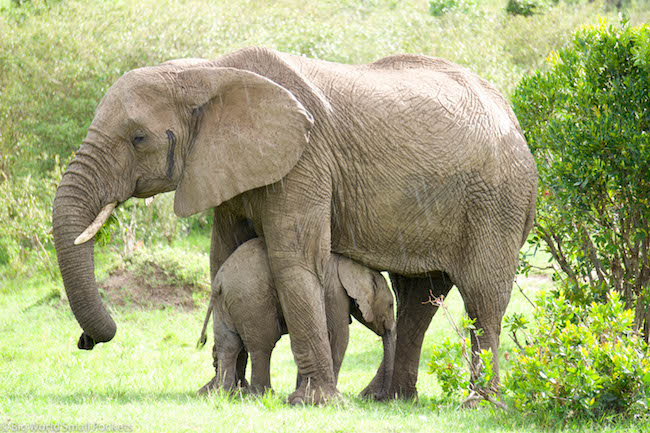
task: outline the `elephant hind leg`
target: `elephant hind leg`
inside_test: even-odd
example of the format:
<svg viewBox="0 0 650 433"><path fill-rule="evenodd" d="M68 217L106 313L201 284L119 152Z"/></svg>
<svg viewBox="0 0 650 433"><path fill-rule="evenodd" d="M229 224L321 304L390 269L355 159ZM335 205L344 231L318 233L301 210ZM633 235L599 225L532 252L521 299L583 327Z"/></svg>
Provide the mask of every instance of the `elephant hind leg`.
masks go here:
<svg viewBox="0 0 650 433"><path fill-rule="evenodd" d="M240 384L238 373L238 358L244 347L243 343L239 335L228 331L228 335L224 335L217 344L217 377L221 388L226 391L232 391L238 388Z"/></svg>
<svg viewBox="0 0 650 433"><path fill-rule="evenodd" d="M271 390L270 373L270 366L271 350L257 350L250 353L251 359L251 381L250 388L252 393L261 394L267 391Z"/></svg>
<svg viewBox="0 0 650 433"><path fill-rule="evenodd" d="M432 293L435 296L446 296L453 284L448 276L444 273L435 273L423 278L412 278L391 274L392 287L395 292L397 301L397 315L395 364L391 388L387 394L389 398L397 397L407 399L417 398L416 386L421 349L425 333L438 308L426 302ZM382 395L383 373L384 368L383 362L371 383L361 392L361 397L371 397Z"/></svg>
<svg viewBox="0 0 650 433"><path fill-rule="evenodd" d="M214 364L216 372L216 376L199 390L199 394L204 394L216 391L220 389L226 391L233 391L246 384L242 371L245 371L246 356L243 343L239 335L230 331L222 324L217 323L215 326L215 345L213 349Z"/></svg>
<svg viewBox="0 0 650 433"><path fill-rule="evenodd" d="M245 377L247 364L248 360L248 353L245 347L239 352L237 359L237 365L236 369L237 373L237 380L240 387L244 388L248 388L249 386L248 382Z"/></svg>

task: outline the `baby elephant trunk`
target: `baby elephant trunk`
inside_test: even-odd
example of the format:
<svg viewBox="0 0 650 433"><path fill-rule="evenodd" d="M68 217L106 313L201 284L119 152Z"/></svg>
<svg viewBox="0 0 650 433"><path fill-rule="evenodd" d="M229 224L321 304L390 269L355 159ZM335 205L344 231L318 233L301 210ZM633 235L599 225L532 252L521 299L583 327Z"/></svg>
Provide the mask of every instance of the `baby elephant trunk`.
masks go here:
<svg viewBox="0 0 650 433"><path fill-rule="evenodd" d="M386 330L382 337L383 347L383 379L382 388L380 392L373 397L377 400L384 400L388 398L391 386L394 369L395 352L396 338L394 325L392 328Z"/></svg>

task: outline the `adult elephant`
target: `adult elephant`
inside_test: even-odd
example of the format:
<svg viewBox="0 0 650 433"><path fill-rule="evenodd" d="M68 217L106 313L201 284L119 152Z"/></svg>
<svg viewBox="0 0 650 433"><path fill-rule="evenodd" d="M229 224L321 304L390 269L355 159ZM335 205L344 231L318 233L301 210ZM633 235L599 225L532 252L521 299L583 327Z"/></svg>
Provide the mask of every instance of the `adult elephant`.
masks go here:
<svg viewBox="0 0 650 433"><path fill-rule="evenodd" d="M442 59L411 55L394 55L366 65L346 65L320 61L259 48L246 48L213 61L185 60L127 72L109 90L98 107L87 136L61 180L53 205L54 238L59 263L70 305L83 331L78 347L87 349L113 338L117 328L100 299L94 278L93 242L88 242L113 208L130 197L145 197L176 189L174 207L178 216L188 216L209 208L214 209L211 261L212 277L237 246L258 234L266 237L270 266L291 338L292 350L303 381L288 401L319 403L336 394L325 316L322 285L331 250L378 270L389 270L398 302L396 356L391 395L415 396L418 364L423 337L436 308L423 304L431 293L446 294L454 283L460 289L467 311L484 333L472 336L473 347L492 348L495 366L502 317L509 300L520 249L533 223L537 181L536 166L511 108L493 86L467 70ZM382 377L375 377L364 393L370 394L381 386Z"/></svg>

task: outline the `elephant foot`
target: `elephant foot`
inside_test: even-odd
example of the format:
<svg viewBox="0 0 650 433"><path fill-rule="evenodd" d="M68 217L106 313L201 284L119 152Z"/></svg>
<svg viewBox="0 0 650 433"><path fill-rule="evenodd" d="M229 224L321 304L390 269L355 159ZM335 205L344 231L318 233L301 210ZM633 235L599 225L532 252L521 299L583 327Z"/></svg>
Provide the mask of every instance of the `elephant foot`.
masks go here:
<svg viewBox="0 0 650 433"><path fill-rule="evenodd" d="M248 387L248 383L245 379L241 381L236 385L224 386L218 379L216 375L207 383L198 390L197 395L205 395L213 393L219 391L230 392L234 392L238 391L243 392L247 391Z"/></svg>
<svg viewBox="0 0 650 433"><path fill-rule="evenodd" d="M198 390L198 395L206 395L214 392L219 389L219 384L217 380L217 377L215 376L207 383Z"/></svg>
<svg viewBox="0 0 650 433"><path fill-rule="evenodd" d="M253 385L249 387L248 386L248 390L251 394L261 396L267 393L273 394L273 390L271 387L263 386L259 386Z"/></svg>
<svg viewBox="0 0 650 433"><path fill-rule="evenodd" d="M377 375L365 389L359 394L359 398L366 399L371 399L377 401L385 401L393 399L412 400L417 400L418 395L415 386L405 386L395 385L394 381L388 392L382 385L384 381L382 375Z"/></svg>
<svg viewBox="0 0 650 433"><path fill-rule="evenodd" d="M395 397L392 395L386 390L382 387L375 389L369 385L359 394L359 398L372 400L377 401L385 401Z"/></svg>
<svg viewBox="0 0 650 433"><path fill-rule="evenodd" d="M301 385L288 398L288 403L292 405L324 405L340 399L340 394L334 385L319 385L310 378L306 379L301 381Z"/></svg>

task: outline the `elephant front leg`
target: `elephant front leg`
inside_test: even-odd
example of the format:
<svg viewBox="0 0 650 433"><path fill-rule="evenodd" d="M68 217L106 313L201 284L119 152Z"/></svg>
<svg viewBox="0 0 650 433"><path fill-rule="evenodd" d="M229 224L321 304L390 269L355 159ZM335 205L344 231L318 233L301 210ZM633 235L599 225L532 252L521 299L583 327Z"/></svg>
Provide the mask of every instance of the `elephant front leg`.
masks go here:
<svg viewBox="0 0 650 433"><path fill-rule="evenodd" d="M250 353L252 366L251 371L251 380L250 389L253 394L262 394L272 389L270 378L270 368L271 350L257 350Z"/></svg>
<svg viewBox="0 0 650 433"><path fill-rule="evenodd" d="M292 351L302 380L296 391L289 396L289 404L318 404L325 403L338 396L334 378L333 364L327 328L324 298L324 285L331 249L331 182L327 176L313 176L318 167L295 168L278 186L267 189L262 221L271 272L290 337Z"/></svg>
<svg viewBox="0 0 650 433"><path fill-rule="evenodd" d="M326 403L339 394L335 386L334 373L331 352L326 324L321 284L314 272L310 272L302 265L280 265L285 261L276 259L271 261L276 287L291 340L291 347L301 380L297 390L288 397L289 404L319 404Z"/></svg>
<svg viewBox="0 0 650 433"><path fill-rule="evenodd" d="M416 387L421 349L425 333L435 313L437 308L427 302L431 293L435 296L446 296L453 284L445 274L436 274L435 276L420 278L408 278L397 275L391 275L391 282L396 295L397 306L396 342L393 375L390 391L386 394L382 387L385 382L384 377L385 366L383 361L377 373L369 385L359 395L366 398L381 396L389 398L399 397L405 399L417 398L417 391Z"/></svg>

